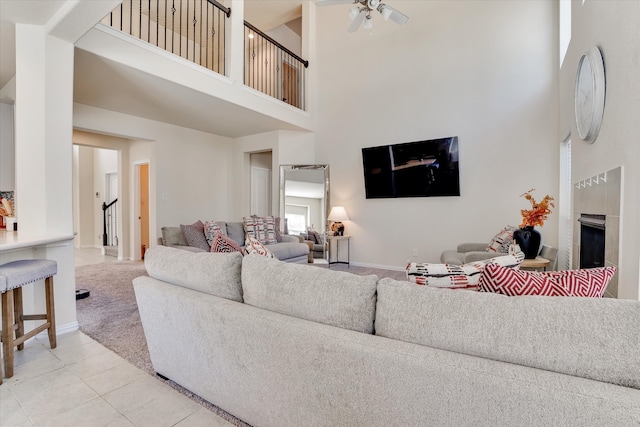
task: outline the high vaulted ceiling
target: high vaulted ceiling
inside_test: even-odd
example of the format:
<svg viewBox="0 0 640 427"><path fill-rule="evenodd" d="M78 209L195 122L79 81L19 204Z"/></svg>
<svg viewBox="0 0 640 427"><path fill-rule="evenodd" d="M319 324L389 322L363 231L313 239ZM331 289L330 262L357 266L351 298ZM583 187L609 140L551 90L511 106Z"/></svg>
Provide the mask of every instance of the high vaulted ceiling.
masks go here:
<svg viewBox="0 0 640 427"><path fill-rule="evenodd" d="M74 88L74 102L106 109L231 137L253 134L279 129L296 129L290 125L244 108L157 78L90 53L76 49ZM4 87L15 74L15 23L44 25L56 19L72 2L61 0L0 0L0 88ZM271 1L267 0L245 0L245 20L266 31L300 18L302 11L302 0ZM219 119L214 121L211 117Z"/></svg>

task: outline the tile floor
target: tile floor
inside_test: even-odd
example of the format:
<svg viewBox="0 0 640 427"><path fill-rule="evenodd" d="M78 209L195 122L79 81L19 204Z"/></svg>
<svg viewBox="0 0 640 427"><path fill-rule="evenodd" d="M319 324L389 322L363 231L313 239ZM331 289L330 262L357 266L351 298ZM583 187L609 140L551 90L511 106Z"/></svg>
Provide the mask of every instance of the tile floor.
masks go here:
<svg viewBox="0 0 640 427"><path fill-rule="evenodd" d="M24 351L16 352L14 374L0 386L0 426L6 427L39 426L69 427L82 426L154 426L198 427L203 426L231 426L231 424L128 362L81 332L77 331L59 336L57 349L50 349L47 337L40 335L26 343ZM78 265L107 261L109 257L103 258L99 250L83 250L75 252Z"/></svg>

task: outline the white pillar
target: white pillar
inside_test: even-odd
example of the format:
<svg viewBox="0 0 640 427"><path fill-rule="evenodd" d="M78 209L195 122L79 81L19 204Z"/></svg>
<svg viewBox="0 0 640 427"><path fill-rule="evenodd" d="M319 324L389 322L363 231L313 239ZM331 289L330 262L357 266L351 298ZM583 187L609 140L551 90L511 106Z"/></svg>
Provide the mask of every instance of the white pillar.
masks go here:
<svg viewBox="0 0 640 427"><path fill-rule="evenodd" d="M31 234L73 233L72 199L72 120L73 98L73 44L49 35L43 26L16 24L16 88L15 121L16 208L19 231Z"/></svg>

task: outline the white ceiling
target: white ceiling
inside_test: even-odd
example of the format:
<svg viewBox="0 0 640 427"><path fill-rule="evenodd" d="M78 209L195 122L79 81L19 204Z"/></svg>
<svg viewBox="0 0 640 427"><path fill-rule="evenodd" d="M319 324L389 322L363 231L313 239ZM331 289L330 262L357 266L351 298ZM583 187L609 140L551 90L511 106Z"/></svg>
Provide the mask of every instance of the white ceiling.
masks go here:
<svg viewBox="0 0 640 427"><path fill-rule="evenodd" d="M74 102L80 103L229 137L235 137L282 129L295 129L291 125L222 100L200 93L76 48L74 71ZM50 21L67 2L62 0L0 0L0 88L4 86L15 74L15 22L42 25ZM302 0L271 1L267 0L245 0L245 20L266 31L300 17L302 9Z"/></svg>
<svg viewBox="0 0 640 427"><path fill-rule="evenodd" d="M285 195L287 196L322 199L325 195L324 184L320 183L306 182L301 181L287 180L285 190Z"/></svg>

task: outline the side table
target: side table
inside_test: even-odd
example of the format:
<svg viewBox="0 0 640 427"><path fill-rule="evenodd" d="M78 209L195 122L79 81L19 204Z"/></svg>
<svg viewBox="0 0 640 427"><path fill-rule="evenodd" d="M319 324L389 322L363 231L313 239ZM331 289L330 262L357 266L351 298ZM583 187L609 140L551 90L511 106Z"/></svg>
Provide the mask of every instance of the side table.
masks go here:
<svg viewBox="0 0 640 427"><path fill-rule="evenodd" d="M546 268L550 265L551 261L547 259L540 256L538 256L534 259L525 259L520 266L521 269L538 271L541 270L546 271Z"/></svg>
<svg viewBox="0 0 640 427"><path fill-rule="evenodd" d="M328 244L328 259L329 269L332 264L343 264L350 265L350 235L336 236L327 235L326 237ZM340 243L346 241L347 243L347 261L340 261ZM335 241L336 253L335 261L332 261L332 241Z"/></svg>

